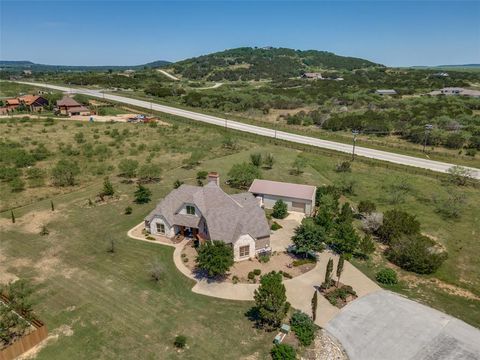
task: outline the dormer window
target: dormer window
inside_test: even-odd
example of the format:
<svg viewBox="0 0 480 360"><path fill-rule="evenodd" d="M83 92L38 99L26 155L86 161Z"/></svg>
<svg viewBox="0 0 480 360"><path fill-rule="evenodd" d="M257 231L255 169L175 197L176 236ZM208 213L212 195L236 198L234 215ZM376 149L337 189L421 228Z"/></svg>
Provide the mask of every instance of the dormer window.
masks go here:
<svg viewBox="0 0 480 360"><path fill-rule="evenodd" d="M195 207L191 205L186 205L186 210L187 214L191 215L195 215Z"/></svg>

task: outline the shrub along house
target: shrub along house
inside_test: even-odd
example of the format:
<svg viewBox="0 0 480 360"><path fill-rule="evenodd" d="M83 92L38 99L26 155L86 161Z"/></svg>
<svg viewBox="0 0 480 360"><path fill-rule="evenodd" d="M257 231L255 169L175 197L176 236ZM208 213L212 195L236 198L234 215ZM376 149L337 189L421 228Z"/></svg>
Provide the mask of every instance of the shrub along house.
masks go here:
<svg viewBox="0 0 480 360"><path fill-rule="evenodd" d="M219 186L219 177L217 173L208 173L208 183L204 186L182 185L168 194L145 219L145 228L147 232L156 235L163 235L169 238L173 238L177 236L183 236L196 239L201 243L212 240L218 240L232 245L234 252L234 260L238 261L253 258L258 253L270 251L270 229L264 212L258 204L258 202L251 193L243 193L231 195L226 194Z"/></svg>
<svg viewBox="0 0 480 360"><path fill-rule="evenodd" d="M259 201L260 205L268 209L272 209L276 201L281 200L287 204L288 211L292 211L305 213L307 215L312 215L314 210L316 191L316 187L314 186L265 180L255 179L249 190Z"/></svg>

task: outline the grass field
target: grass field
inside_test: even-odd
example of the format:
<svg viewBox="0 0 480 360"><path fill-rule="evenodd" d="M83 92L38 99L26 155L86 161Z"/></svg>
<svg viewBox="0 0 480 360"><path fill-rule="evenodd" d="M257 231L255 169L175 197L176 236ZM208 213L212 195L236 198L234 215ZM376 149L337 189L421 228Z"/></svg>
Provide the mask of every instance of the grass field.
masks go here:
<svg viewBox="0 0 480 360"><path fill-rule="evenodd" d="M460 219L453 221L445 220L435 211L431 196L446 196L452 189L437 177L405 172L402 168L371 165L379 163L356 161L350 174L335 173L335 166L344 156L328 152L304 153L308 164L303 174L298 176L290 174L291 165L300 151L241 134L230 133L238 142L235 150L225 149L222 144L225 134L216 128L161 116L170 126L153 127L137 124L80 123L64 120L48 126L38 121L1 121L0 128L3 140L21 141L28 150L41 141L53 154L35 166L48 170L60 157L69 157L77 161L81 169L77 185L71 188L59 189L51 186L47 176L44 185L16 193L10 192L8 184L1 182L1 200L4 210L15 206L16 224L10 222L10 211L1 212L0 273L5 278L16 276L31 280L35 286L35 308L40 318L46 321L52 334L58 334L58 339L51 339L38 355L38 359L100 358L105 359L155 358L176 359L262 359L267 356L274 334L255 330L244 314L250 307L249 303L224 301L191 293L192 282L175 269L172 259L172 249L128 239L126 231L138 223L170 189L177 178L194 185L197 170L218 171L224 180L232 164L248 160L252 152L272 153L276 160L273 170L263 170L263 178L321 185L354 181L354 194L345 199L356 203L363 199L372 199L382 211L393 207L388 201L388 184L400 178L410 184L410 189L400 207L417 215L422 224L422 231L436 238L449 251L449 258L435 275L422 276L401 272L402 283L393 289L480 327L480 267L478 234L480 230L480 191L470 187L458 188L468 199ZM116 166L125 157L161 165L163 169L161 182L149 186L153 192L152 202L146 205L136 205L132 203L135 184L121 183ZM105 175L110 176L119 195L118 200L90 207L88 203L100 190ZM164 268L164 277L157 285L148 278L148 264L157 258ZM370 276L385 261L379 251L369 263L356 261L358 266ZM173 347L174 336L184 334L188 337L186 350L178 353ZM199 154L199 165L189 169L182 166L193 154ZM60 142L80 151L76 156L58 150ZM85 145L90 143L104 150L91 155ZM115 242L115 253L107 253L107 245L112 238ZM84 133L85 143L77 143L74 137L77 132ZM41 225L46 225L50 232L48 236L39 236ZM123 215L126 206L133 206L133 215ZM112 138L113 129L126 136ZM50 199L55 203L55 212L50 211ZM226 187L228 193L236 190Z"/></svg>

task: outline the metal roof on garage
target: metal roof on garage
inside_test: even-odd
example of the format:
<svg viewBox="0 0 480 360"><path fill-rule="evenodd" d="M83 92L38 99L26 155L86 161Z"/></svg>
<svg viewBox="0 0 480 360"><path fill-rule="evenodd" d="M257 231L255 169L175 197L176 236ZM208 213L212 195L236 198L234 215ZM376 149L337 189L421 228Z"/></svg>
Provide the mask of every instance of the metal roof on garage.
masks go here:
<svg viewBox="0 0 480 360"><path fill-rule="evenodd" d="M315 186L282 182L273 181L267 180L255 179L248 191L254 194L261 194L292 198L306 200L311 200L314 196L316 190Z"/></svg>

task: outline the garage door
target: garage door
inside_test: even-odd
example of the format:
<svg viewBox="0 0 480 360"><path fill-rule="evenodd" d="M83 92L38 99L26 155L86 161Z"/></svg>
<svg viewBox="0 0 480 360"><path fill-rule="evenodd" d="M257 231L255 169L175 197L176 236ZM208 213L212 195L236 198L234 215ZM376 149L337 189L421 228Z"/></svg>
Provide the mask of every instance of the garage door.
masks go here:
<svg viewBox="0 0 480 360"><path fill-rule="evenodd" d="M305 213L305 203L301 202L292 202L292 211L301 212Z"/></svg>

